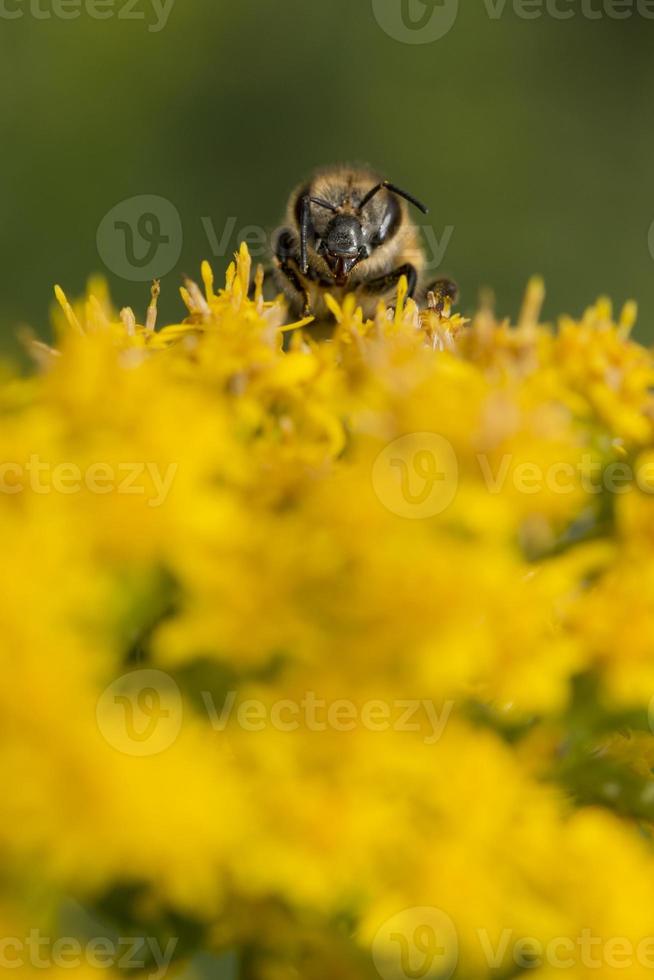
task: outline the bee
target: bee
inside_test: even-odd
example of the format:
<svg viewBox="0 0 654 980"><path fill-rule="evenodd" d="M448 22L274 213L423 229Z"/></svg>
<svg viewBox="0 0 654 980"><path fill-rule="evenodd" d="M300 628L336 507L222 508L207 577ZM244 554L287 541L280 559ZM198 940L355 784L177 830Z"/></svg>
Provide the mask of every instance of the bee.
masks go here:
<svg viewBox="0 0 654 980"><path fill-rule="evenodd" d="M400 279L405 276L408 283L408 295L440 312L458 297L457 285L449 279L440 279L424 288L421 283L426 263L419 230L411 217L409 205L426 215L429 209L415 197L367 168L336 166L317 171L293 191L289 199L285 224L275 234L273 241L275 267L272 274L277 287L285 294L292 313L297 316L313 315L319 320L331 318L324 296L330 292L339 303L345 293L353 292L366 317L372 317L381 299L388 307L394 304Z"/></svg>

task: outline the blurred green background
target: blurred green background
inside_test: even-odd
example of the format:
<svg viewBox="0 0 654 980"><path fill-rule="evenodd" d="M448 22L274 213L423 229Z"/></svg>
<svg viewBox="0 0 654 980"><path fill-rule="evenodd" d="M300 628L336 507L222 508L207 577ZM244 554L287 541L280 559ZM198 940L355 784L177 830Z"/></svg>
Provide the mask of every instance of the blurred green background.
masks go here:
<svg viewBox="0 0 654 980"><path fill-rule="evenodd" d="M524 19L508 1L500 18L489 17L489 0L462 0L451 31L433 43L404 43L382 29L371 0L237 0L176 0L161 30L151 0L117 0L107 19L97 20L84 10L77 19L63 19L49 0L2 0L0 23L0 116L2 120L0 256L0 324L4 348L13 347L16 324L28 323L47 336L53 282L59 282L71 296L80 294L89 273L104 272L117 304L132 304L141 316L148 299L148 283L125 279L118 248L128 246L125 226L98 248L98 230L104 216L124 200L151 194L168 200L181 221L164 250L161 317L176 321L183 313L177 289L182 272L195 273L206 256L221 276L240 233L250 225L272 230L282 217L288 192L314 165L349 160L369 162L431 205L429 220L436 242L448 244L440 269L460 281L463 312L472 310L481 287L493 287L500 312L516 313L527 277L541 272L548 286L546 313L577 312L603 292L619 303L632 296L640 302L639 338L654 339L654 263L647 240L654 213L652 182L654 75L651 65L654 19L585 16L581 0L558 0L574 17ZM134 234L133 251L146 256L149 246ZM153 237L166 234L167 210ZM598 10L603 0L584 0Z"/></svg>

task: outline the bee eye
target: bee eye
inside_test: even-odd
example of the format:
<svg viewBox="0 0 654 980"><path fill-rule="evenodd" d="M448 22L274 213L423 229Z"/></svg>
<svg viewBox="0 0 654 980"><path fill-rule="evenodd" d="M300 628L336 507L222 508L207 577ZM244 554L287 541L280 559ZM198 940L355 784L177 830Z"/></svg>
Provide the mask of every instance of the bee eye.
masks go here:
<svg viewBox="0 0 654 980"><path fill-rule="evenodd" d="M395 234L401 218L401 211L398 202L391 196L384 211L379 227L375 232L371 240L372 247L378 247Z"/></svg>

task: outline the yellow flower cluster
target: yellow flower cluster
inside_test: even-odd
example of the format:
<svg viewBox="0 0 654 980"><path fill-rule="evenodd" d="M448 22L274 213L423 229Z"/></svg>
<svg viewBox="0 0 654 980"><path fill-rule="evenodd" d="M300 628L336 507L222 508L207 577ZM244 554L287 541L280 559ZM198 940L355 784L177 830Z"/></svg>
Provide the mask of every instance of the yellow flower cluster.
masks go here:
<svg viewBox="0 0 654 980"><path fill-rule="evenodd" d="M101 283L72 306L58 288L57 348L32 343L39 369L26 378L6 371L0 387L0 531L4 557L1 634L0 961L28 977L41 974L23 940L35 928L55 940L65 899L129 934L175 939L174 969L198 951L238 950L242 978L512 978L527 970L540 978L649 977L654 969L654 748L647 715L654 677L654 357L629 337L636 310L628 305L615 323L606 300L554 330L538 324L543 287L532 282L517 326L482 309L469 324L457 315L422 312L405 297L366 323L351 301L330 304L337 324L330 339L316 339L308 322L286 326L282 301L264 302L259 274L250 300L250 258L243 247L219 292L205 263L203 292L191 282L181 291L190 312L182 324L156 329L156 288L143 326L128 308L116 314ZM97 977L98 965L81 956L79 971ZM52 955L51 971L64 977L67 965Z"/></svg>

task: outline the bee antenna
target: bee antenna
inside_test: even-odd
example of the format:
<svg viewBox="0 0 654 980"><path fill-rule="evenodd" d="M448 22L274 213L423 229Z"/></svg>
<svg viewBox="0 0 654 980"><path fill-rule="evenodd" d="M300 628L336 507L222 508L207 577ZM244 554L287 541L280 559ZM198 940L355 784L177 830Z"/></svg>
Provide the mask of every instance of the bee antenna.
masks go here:
<svg viewBox="0 0 654 980"><path fill-rule="evenodd" d="M360 212L380 190L385 189L403 198L416 207L424 214L428 214L429 209L416 198L412 195L386 180L384 180L368 191L358 206L357 211Z"/></svg>
<svg viewBox="0 0 654 980"><path fill-rule="evenodd" d="M337 212L339 209L331 203L322 198L314 197L310 197L309 201L319 206L327 209L333 212Z"/></svg>
<svg viewBox="0 0 654 980"><path fill-rule="evenodd" d="M308 242L310 222L310 205L311 199L308 195L302 196L300 214L300 268L302 273L306 274L308 270Z"/></svg>

